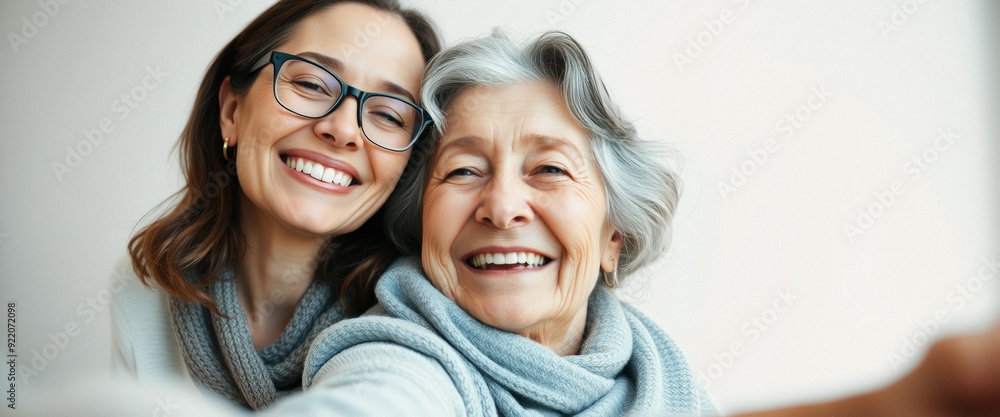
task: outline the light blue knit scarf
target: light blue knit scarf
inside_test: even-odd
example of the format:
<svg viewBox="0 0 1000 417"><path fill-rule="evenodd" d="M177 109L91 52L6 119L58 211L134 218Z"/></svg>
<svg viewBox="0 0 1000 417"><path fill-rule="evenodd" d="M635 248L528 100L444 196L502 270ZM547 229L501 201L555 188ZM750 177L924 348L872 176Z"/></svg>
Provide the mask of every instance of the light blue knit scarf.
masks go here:
<svg viewBox="0 0 1000 417"><path fill-rule="evenodd" d="M260 350L255 349L248 321L238 297L232 270L225 272L209 291L221 313L231 318L214 315L204 306L198 303L189 303L171 296L170 305L174 330L180 344L187 367L200 388L217 393L235 402L256 410L264 409L280 398L301 391L302 371L309 347L321 331L346 317L341 306L328 286L313 281L298 305L291 320L277 340Z"/></svg>
<svg viewBox="0 0 1000 417"><path fill-rule="evenodd" d="M396 262L380 279L376 291L380 303L367 315L338 323L318 337L306 361L303 384L308 386L319 369L336 354L352 346L368 342L387 342L399 344L436 359L449 374L462 398L468 415L521 415L576 414L604 416L630 413L664 415L699 415L699 391L691 371L681 352L665 333L636 309L621 302L600 285L590 296L585 337L578 355L561 357L548 348L527 338L491 327L476 320L436 289L424 276L416 258L405 258Z"/></svg>

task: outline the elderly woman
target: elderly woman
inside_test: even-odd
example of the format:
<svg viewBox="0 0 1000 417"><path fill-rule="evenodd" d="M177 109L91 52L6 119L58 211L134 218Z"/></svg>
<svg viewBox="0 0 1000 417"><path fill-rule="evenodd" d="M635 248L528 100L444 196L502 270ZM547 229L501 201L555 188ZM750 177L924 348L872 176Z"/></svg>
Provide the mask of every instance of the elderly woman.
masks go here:
<svg viewBox="0 0 1000 417"><path fill-rule="evenodd" d="M617 300L609 290L664 251L678 194L677 177L651 143L637 139L633 126L622 118L580 46L567 35L550 32L520 48L498 35L456 45L433 59L425 75L422 94L428 111L440 121L438 134L421 143L386 210L390 236L405 253L422 255L396 262L377 284L378 304L364 316L336 324L318 337L307 358L303 381L308 391L268 410L275 415L309 412L315 415L406 414L415 415L633 414L712 415L716 411L694 378L682 354L662 330L635 309ZM989 333L937 343L918 370L892 385L872 393L826 403L762 412L752 416L941 416L968 413L997 416L1000 405L1000 367L994 353L1000 345L1000 328Z"/></svg>
<svg viewBox="0 0 1000 417"><path fill-rule="evenodd" d="M306 385L335 380L364 371L385 390L414 392L435 400L442 412L458 415L518 415L523 413L617 415L630 412L712 413L712 405L700 389L681 352L661 329L637 310L617 300L609 290L664 251L678 194L676 175L650 143L639 140L632 125L622 118L581 47L567 35L551 32L520 48L498 35L456 45L431 62L423 83L424 105L436 120L447 119L443 132L418 145L417 155L428 154L430 159L414 158L412 172L400 181L397 198L386 205L392 238L404 252L422 256L398 261L380 280L376 292L380 302L368 315L328 329L307 360ZM393 397L374 390L370 398ZM411 381L402 375L420 375Z"/></svg>

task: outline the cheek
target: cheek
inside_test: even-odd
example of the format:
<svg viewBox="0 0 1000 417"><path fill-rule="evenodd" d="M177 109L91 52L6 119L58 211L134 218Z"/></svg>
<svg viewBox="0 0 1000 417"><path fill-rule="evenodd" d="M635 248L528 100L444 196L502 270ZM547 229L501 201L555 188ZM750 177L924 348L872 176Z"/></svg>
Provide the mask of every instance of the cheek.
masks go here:
<svg viewBox="0 0 1000 417"><path fill-rule="evenodd" d="M402 152L392 152L381 149L376 146L369 144L367 151L368 161L370 161L371 169L375 181L390 189L394 188L398 182L410 156L410 151Z"/></svg>
<svg viewBox="0 0 1000 417"><path fill-rule="evenodd" d="M434 257L438 258L450 255L452 245L460 228L460 221L461 201L456 201L451 194L432 187L425 192L422 216L423 220L423 237L425 250Z"/></svg>
<svg viewBox="0 0 1000 417"><path fill-rule="evenodd" d="M238 130L238 142L236 147L238 158L245 158L255 161L263 157L262 154L269 152L274 144L301 127L301 121L297 124L292 124L296 120L291 120L279 113L265 109L255 112L252 108L248 108L241 121Z"/></svg>
<svg viewBox="0 0 1000 417"><path fill-rule="evenodd" d="M461 247L461 241L469 223L475 209L475 204L469 196L451 190L430 186L424 194L424 204L422 209L423 227L422 250L425 262L436 264L436 267L454 273L461 254L454 253L456 246Z"/></svg>
<svg viewBox="0 0 1000 417"><path fill-rule="evenodd" d="M598 198L585 190L567 190L567 192L549 195L539 204L547 224L569 256L573 256L577 261L581 261L580 256L594 256L599 249L598 243L603 232L606 216L603 198Z"/></svg>
<svg viewBox="0 0 1000 417"><path fill-rule="evenodd" d="M457 273L451 252L457 233L452 216L445 215L444 209L451 209L444 193L437 192L432 187L424 192L424 203L422 209L422 226L421 261L423 268L432 284L449 298L454 299L453 289L457 282Z"/></svg>

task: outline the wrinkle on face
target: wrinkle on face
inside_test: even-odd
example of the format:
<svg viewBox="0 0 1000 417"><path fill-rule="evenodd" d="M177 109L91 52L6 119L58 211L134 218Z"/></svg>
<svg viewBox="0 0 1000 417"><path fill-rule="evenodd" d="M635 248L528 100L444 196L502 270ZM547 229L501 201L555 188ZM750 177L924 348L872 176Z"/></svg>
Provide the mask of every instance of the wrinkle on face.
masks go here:
<svg viewBox="0 0 1000 417"><path fill-rule="evenodd" d="M555 85L535 82L500 88L471 87L460 93L448 108L447 130L431 160L432 165L423 203L424 225L422 250L424 268L433 284L470 314L489 325L523 335L555 349L570 346L582 336L589 296L595 287L603 257L614 232L608 220L603 179L589 146L589 137L573 118ZM535 272L506 275L486 275L466 265L461 256L478 247L530 247L554 257L551 263Z"/></svg>

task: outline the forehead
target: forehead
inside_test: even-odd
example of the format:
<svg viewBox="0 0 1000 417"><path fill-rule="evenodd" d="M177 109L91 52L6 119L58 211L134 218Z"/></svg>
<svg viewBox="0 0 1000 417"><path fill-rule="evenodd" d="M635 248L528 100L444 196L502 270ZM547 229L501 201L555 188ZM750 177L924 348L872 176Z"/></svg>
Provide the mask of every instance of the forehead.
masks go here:
<svg viewBox="0 0 1000 417"><path fill-rule="evenodd" d="M509 140L541 136L566 138L580 147L586 144L586 132L571 114L559 90L553 84L546 82L529 82L498 88L491 88L480 86L466 88L451 102L446 110L447 115L445 141L466 136L477 136L495 140Z"/></svg>
<svg viewBox="0 0 1000 417"><path fill-rule="evenodd" d="M405 23L395 15L364 5L349 2L325 8L305 18L297 24L288 41L279 47L283 52L298 54L305 52L313 52L329 56L344 63L344 68L337 73L349 83L361 83L379 79L394 82L416 92L425 64L417 38Z"/></svg>

